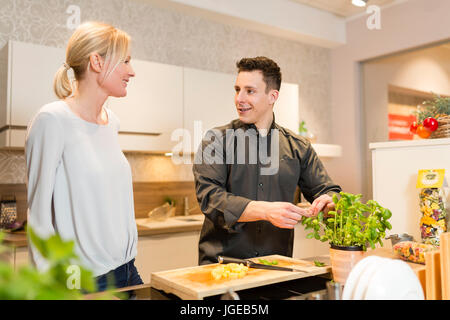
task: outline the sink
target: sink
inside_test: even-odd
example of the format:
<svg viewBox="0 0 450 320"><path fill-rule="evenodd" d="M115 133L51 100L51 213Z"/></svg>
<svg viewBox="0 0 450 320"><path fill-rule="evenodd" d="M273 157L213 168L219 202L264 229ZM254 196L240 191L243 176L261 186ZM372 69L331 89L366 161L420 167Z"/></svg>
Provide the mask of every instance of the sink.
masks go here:
<svg viewBox="0 0 450 320"><path fill-rule="evenodd" d="M186 226L192 226L199 225L203 222L204 218L203 213L202 215L180 216L176 216L170 217L162 221L151 221L147 218L140 218L136 219L136 223L141 226L143 226L152 229L157 229L161 228L165 229L174 227L174 228Z"/></svg>
<svg viewBox="0 0 450 320"><path fill-rule="evenodd" d="M204 217L196 217L196 218L188 216L182 216L180 217L175 217L174 219L187 222L198 222L203 220L202 218Z"/></svg>

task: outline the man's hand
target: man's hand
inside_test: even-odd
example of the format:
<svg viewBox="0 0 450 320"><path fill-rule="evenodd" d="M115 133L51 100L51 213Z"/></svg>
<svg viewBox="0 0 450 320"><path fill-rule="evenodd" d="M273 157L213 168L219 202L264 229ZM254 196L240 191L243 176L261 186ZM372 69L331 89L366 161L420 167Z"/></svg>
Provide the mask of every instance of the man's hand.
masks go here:
<svg viewBox="0 0 450 320"><path fill-rule="evenodd" d="M317 216L320 211L323 211L325 216L326 216L329 211L334 209L335 205L332 199L333 198L328 195L324 194L314 200L310 208L312 217L313 216Z"/></svg>
<svg viewBox="0 0 450 320"><path fill-rule="evenodd" d="M245 222L263 220L267 220L275 226L281 228L293 229L300 219L304 216L310 217L311 215L310 209L304 209L288 202L278 202L256 201L251 201L246 208L238 221L241 222Z"/></svg>

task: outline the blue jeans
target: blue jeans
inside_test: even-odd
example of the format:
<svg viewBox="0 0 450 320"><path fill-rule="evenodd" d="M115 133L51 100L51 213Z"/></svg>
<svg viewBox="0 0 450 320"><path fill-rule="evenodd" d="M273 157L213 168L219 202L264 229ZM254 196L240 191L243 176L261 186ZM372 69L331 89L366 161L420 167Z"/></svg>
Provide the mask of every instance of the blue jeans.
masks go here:
<svg viewBox="0 0 450 320"><path fill-rule="evenodd" d="M143 284L143 282L134 264L135 259L134 258L129 262L122 265L117 268L95 278L97 285L97 291L104 291L113 287L118 288Z"/></svg>

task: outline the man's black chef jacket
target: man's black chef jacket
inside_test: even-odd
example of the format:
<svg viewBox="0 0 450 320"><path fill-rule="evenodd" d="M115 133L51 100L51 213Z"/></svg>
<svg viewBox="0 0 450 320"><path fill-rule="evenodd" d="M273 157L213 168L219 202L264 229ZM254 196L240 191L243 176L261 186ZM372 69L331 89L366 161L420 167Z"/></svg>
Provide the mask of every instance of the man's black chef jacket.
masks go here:
<svg viewBox="0 0 450 320"><path fill-rule="evenodd" d="M261 169L268 166L265 158L261 160L259 152L260 147L271 157L271 147L276 136L272 130L263 138L253 124L245 124L237 119L226 125L215 129L215 139L208 136L209 131L198 150L193 168L197 199L201 209L206 216L201 232L199 244L199 264L216 263L218 255L240 258L248 258L273 254L292 256L294 233L294 229L285 229L276 227L267 221L245 222L237 222L249 202L253 200L293 202L297 185L306 199L311 203L322 194L340 193L341 188L332 181L309 141L280 126L273 121L271 129L278 129L279 152L278 159L278 172L274 174L262 174ZM236 138L226 140L227 132L246 132L245 163L236 150L243 147L237 143ZM257 161L249 155L257 149ZM211 158L224 160L212 162ZM216 148L211 148L215 140ZM210 154L209 159L205 154Z"/></svg>

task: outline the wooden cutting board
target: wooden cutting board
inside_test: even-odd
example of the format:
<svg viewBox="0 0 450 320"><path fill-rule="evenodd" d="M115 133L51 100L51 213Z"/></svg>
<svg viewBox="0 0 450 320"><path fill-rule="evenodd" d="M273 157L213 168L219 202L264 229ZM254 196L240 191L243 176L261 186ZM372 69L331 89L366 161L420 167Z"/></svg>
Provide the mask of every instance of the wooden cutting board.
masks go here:
<svg viewBox="0 0 450 320"><path fill-rule="evenodd" d="M275 260L279 261L277 266L301 270L307 272L297 272L281 271L249 268L247 275L240 279L228 279L214 280L211 275L211 271L219 264L213 264L152 273L151 278L151 286L159 290L176 295L182 299L189 300L200 300L209 296L213 296L226 293L230 288L234 291L242 290L281 282L323 274L331 272L331 266L318 267L311 261L305 261L279 255L272 255L250 259L255 262L259 263L258 259Z"/></svg>

